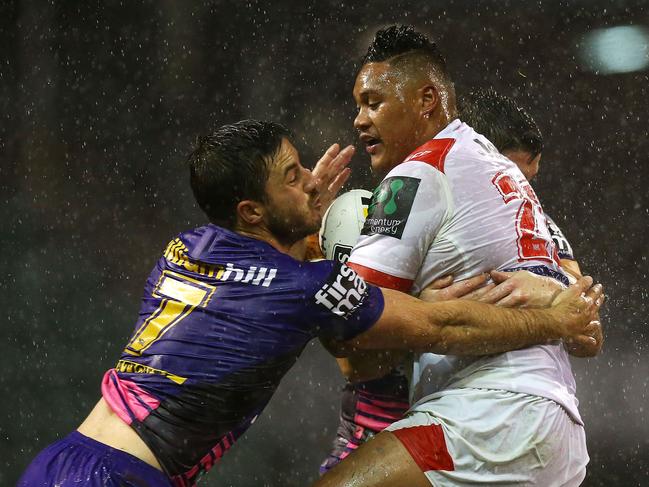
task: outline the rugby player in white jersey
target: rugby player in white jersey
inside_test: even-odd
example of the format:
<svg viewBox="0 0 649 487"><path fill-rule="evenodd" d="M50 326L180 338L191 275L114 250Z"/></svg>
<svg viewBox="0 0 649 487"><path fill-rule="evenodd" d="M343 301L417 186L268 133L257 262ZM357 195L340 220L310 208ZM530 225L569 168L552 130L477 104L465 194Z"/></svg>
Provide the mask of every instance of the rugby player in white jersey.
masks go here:
<svg viewBox="0 0 649 487"><path fill-rule="evenodd" d="M490 269L508 270L525 269L567 283L536 195L517 166L498 152L489 141L456 118L455 94L443 60L433 43L410 27L390 27L377 33L355 82L354 94L359 110L355 123L376 171L387 175L375 193L361 239L353 251L349 262L366 280L417 295L426 285L451 272L460 280ZM588 459L583 426L577 407L575 386L564 344L559 341L508 353L472 359L425 354L416 362L413 392L418 401L404 418L363 446L318 481L316 486L434 486L481 484L550 485L577 485L583 480Z"/></svg>
<svg viewBox="0 0 649 487"><path fill-rule="evenodd" d="M340 422L331 452L320 467L321 474L325 473L369 439L403 416L409 407L408 386L404 363L393 366L403 355L392 351L388 353L356 353L353 358L337 358L338 362L347 381L341 402ZM533 117L513 100L490 89L475 91L461 98L458 108L459 118L489 140L504 155L514 161L529 182L538 174L543 147L543 136ZM447 286L449 279L443 278L433 284L439 291L428 291L428 298L445 299L461 297L508 306L518 305L527 306L534 293L524 287L530 285L529 276L493 271L492 276L496 282L503 282L499 287L485 286L475 293L470 291L481 284L481 279L470 279ZM360 228L355 221L348 221L356 212L349 206L357 200L350 195L338 200L323 222L323 235L328 243L327 247L334 258L343 248L346 260L360 233ZM559 227L546 215L546 219L563 268L572 280L581 277L580 267L574 257L571 246ZM595 343L570 344L570 354L582 357L591 357L598 353L603 343L603 337L599 325L590 328L597 339ZM348 224L344 232L340 232L340 224ZM332 247L339 250L332 253ZM519 281L529 279L524 284Z"/></svg>

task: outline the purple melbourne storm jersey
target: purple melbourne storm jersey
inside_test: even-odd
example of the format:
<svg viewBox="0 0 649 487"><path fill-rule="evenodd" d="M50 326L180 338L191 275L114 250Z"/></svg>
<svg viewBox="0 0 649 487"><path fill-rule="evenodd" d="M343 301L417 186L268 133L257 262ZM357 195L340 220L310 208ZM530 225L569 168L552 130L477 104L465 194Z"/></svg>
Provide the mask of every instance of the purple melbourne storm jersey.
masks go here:
<svg viewBox="0 0 649 487"><path fill-rule="evenodd" d="M331 261L301 262L281 253L265 242L249 238L211 224L182 234L171 241L147 280L138 321L133 334L116 366L105 374L102 385L103 397L120 418L133 427L177 486L193 485L200 474L208 470L252 423L270 400L281 379L294 363L306 344L316 336L330 339L347 340L368 329L377 321L383 310L383 296L378 288L368 285L349 267Z"/></svg>

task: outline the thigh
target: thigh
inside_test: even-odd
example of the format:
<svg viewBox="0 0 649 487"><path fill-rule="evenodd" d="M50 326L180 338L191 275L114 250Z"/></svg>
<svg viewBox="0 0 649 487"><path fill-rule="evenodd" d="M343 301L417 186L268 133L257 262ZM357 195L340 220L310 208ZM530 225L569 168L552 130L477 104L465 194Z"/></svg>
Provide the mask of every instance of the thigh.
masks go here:
<svg viewBox="0 0 649 487"><path fill-rule="evenodd" d="M588 461L582 427L572 421L561 407L548 399L503 391L481 390L463 390L451 392L441 397L415 407L405 419L387 428L397 435L415 458L434 453L437 461L419 462L431 484L437 487L480 485L578 485L585 474L585 466ZM443 442L438 439L441 430ZM443 443L445 450L439 450Z"/></svg>
<svg viewBox="0 0 649 487"><path fill-rule="evenodd" d="M430 487L430 483L420 468L400 441L391 432L382 432L360 447L315 483L313 487Z"/></svg>

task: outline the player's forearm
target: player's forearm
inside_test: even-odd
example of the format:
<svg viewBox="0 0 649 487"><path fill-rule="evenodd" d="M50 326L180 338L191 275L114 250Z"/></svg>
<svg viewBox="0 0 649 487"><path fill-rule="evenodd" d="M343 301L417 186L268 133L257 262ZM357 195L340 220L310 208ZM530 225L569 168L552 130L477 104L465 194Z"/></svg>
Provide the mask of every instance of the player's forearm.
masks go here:
<svg viewBox="0 0 649 487"><path fill-rule="evenodd" d="M593 285L592 277L584 277L557 296L550 309L509 309L481 303L456 300L437 303L426 303L396 291L383 288L384 308L381 317L372 327L351 340L342 343L342 347L352 351L359 349L395 349L422 352L428 351L445 354L470 355L498 353L561 338L595 341L588 333L587 325L594 320L603 302L603 287L599 284Z"/></svg>
<svg viewBox="0 0 649 487"><path fill-rule="evenodd" d="M382 377L386 375L396 366L404 362L409 355L407 351L387 350L372 350L368 351L357 351L344 358L338 358L337 361L342 374L350 383L366 381Z"/></svg>
<svg viewBox="0 0 649 487"><path fill-rule="evenodd" d="M498 308L476 302L450 301L439 305L444 305L445 309L436 311L430 315L431 325L440 324L440 313L442 325L435 344L431 344L433 352L460 355L478 355L504 352L561 338L561 325L551 310L527 310Z"/></svg>
<svg viewBox="0 0 649 487"><path fill-rule="evenodd" d="M536 309L524 310L498 307L482 303L459 300L453 300L436 303L426 303L396 291L383 289L385 301L384 311L378 322L368 330L355 338L341 344L339 348L348 354L360 350L407 350L418 352L450 353L460 355L477 355L503 352L562 337L558 330L562 328L551 309Z"/></svg>

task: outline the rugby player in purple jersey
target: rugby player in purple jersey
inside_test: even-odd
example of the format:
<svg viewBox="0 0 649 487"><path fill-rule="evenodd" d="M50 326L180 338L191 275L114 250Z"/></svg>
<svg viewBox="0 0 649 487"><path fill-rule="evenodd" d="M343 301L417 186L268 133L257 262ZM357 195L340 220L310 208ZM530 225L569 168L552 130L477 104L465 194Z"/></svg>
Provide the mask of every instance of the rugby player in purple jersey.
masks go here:
<svg viewBox="0 0 649 487"><path fill-rule="evenodd" d="M493 353L561 337L590 341L585 330L603 300L601 288L586 277L556 298L554 306L545 310L507 310L484 304L453 301L429 304L400 292L369 285L349 267L331 261L301 262L288 255L294 245L319 228L322 216L322 201L315 176L303 167L286 129L272 122L244 121L222 127L200 140L189 158L190 179L195 198L211 223L182 233L170 241L146 282L139 316L133 333L115 366L106 373L101 384L102 398L76 431L42 451L26 470L18 485L27 486L190 486L222 456L262 412L284 376L309 341L316 336L338 350L399 348L419 351ZM319 178L336 190L340 158L350 158L335 147L323 158L333 174Z"/></svg>

